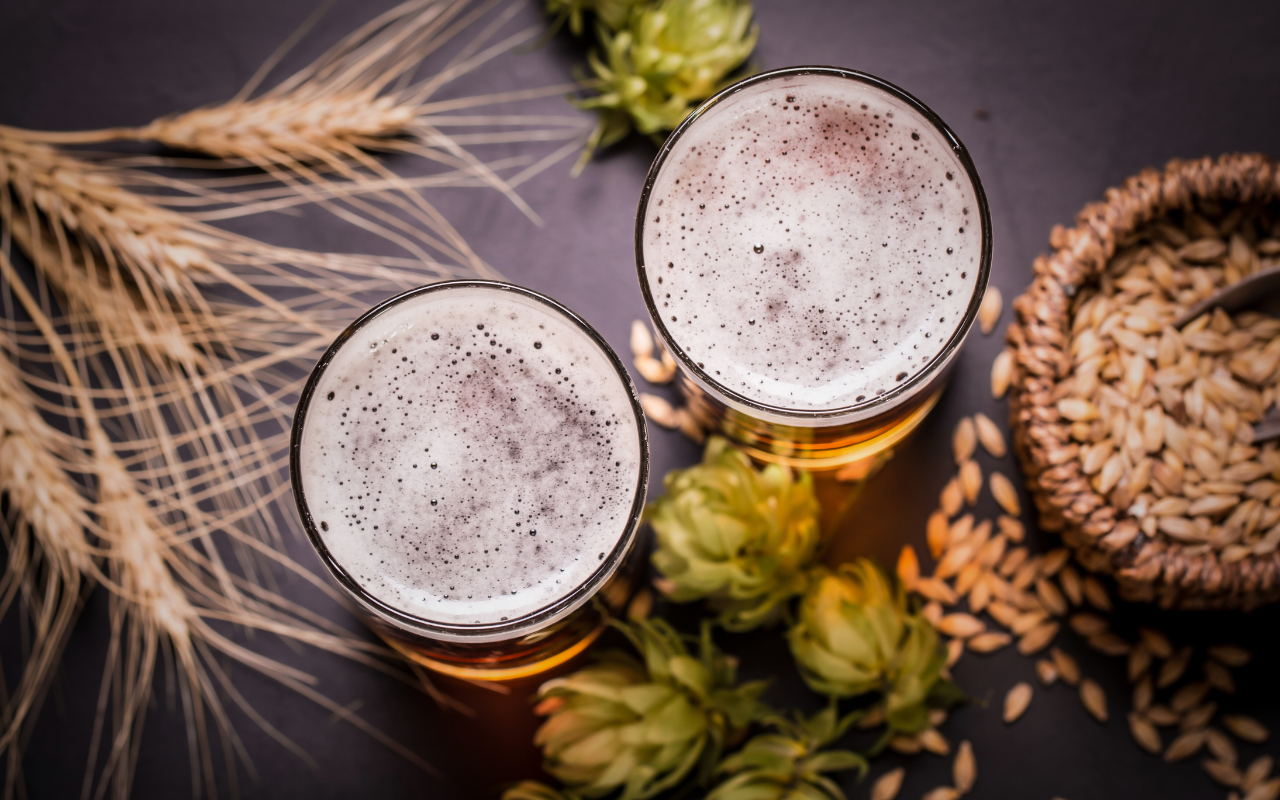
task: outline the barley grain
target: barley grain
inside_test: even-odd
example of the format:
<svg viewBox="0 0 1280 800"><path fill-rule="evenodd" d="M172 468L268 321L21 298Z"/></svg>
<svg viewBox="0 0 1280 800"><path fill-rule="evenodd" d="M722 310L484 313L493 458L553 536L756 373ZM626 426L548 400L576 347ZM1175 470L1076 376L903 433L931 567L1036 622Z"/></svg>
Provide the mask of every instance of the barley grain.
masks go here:
<svg viewBox="0 0 1280 800"><path fill-rule="evenodd" d="M1046 622L1029 631L1018 640L1017 651L1024 656L1031 655L1047 647L1053 640L1059 629L1058 622Z"/></svg>
<svg viewBox="0 0 1280 800"><path fill-rule="evenodd" d="M973 418L978 440L986 451L993 457L1001 458L1007 454L1007 448L1005 438L1001 430L992 420L982 413L976 413Z"/></svg>
<svg viewBox="0 0 1280 800"><path fill-rule="evenodd" d="M1106 722L1108 718L1107 705L1105 693L1097 683L1090 679L1083 679L1080 684L1080 697L1082 702L1091 715L1101 722Z"/></svg>
<svg viewBox="0 0 1280 800"><path fill-rule="evenodd" d="M943 735L935 728L927 728L916 736L920 744L921 748L936 755L945 756L949 754L951 749L949 743Z"/></svg>
<svg viewBox="0 0 1280 800"><path fill-rule="evenodd" d="M1144 712L1151 706L1154 695L1154 691L1150 676L1144 676L1134 688L1132 699L1132 704L1135 710L1140 712Z"/></svg>
<svg viewBox="0 0 1280 800"><path fill-rule="evenodd" d="M1142 627L1138 632L1141 643L1154 656L1161 659L1169 659L1174 653L1173 645L1165 634L1150 628Z"/></svg>
<svg viewBox="0 0 1280 800"><path fill-rule="evenodd" d="M977 443L977 433L973 419L969 417L963 417L957 424L953 432L952 441L953 454L956 465L962 467L964 463L972 458L975 452Z"/></svg>
<svg viewBox="0 0 1280 800"><path fill-rule="evenodd" d="M1202 730L1184 732L1176 737L1166 750L1164 754L1164 761L1173 762L1185 759L1197 753L1204 746L1205 735Z"/></svg>
<svg viewBox="0 0 1280 800"><path fill-rule="evenodd" d="M971 743L966 739L960 743L952 766L953 780L956 789L961 795L969 793L973 788L976 782L977 774L976 760Z"/></svg>
<svg viewBox="0 0 1280 800"><path fill-rule="evenodd" d="M873 785L870 794L870 800L894 800L901 789L905 775L905 768L898 767L885 773L878 778Z"/></svg>
<svg viewBox="0 0 1280 800"><path fill-rule="evenodd" d="M1139 714L1130 712L1127 716L1131 735L1137 744L1145 750L1153 754L1160 754L1164 748L1159 732L1151 722Z"/></svg>
<svg viewBox="0 0 1280 800"><path fill-rule="evenodd" d="M1014 365L1014 356L1013 351L1006 349L997 356L993 363L991 377L991 392L993 399L1002 399L1006 393L1012 380Z"/></svg>
<svg viewBox="0 0 1280 800"><path fill-rule="evenodd" d="M913 548L909 545L904 545L901 549L896 568L898 578L907 590L911 590L920 577L920 570L918 558Z"/></svg>
<svg viewBox="0 0 1280 800"><path fill-rule="evenodd" d="M1248 792L1265 781L1270 775L1273 765L1273 758L1268 755L1263 755L1254 760L1245 770L1242 777L1242 790Z"/></svg>
<svg viewBox="0 0 1280 800"><path fill-rule="evenodd" d="M985 627L981 620L969 614L955 613L944 616L936 626L941 633L959 639L966 639L977 635L983 632Z"/></svg>
<svg viewBox="0 0 1280 800"><path fill-rule="evenodd" d="M1239 770L1233 765L1220 761L1207 759L1202 762L1202 766L1214 781L1226 787L1237 787L1241 785L1243 778Z"/></svg>
<svg viewBox="0 0 1280 800"><path fill-rule="evenodd" d="M947 545L949 528L948 517L945 512L939 510L931 513L926 526L926 539L931 554L934 559L939 558Z"/></svg>
<svg viewBox="0 0 1280 800"><path fill-rule="evenodd" d="M1180 720L1180 716L1166 706L1158 704L1149 707L1145 713L1148 719L1154 724L1162 727L1166 727L1176 725Z"/></svg>
<svg viewBox="0 0 1280 800"><path fill-rule="evenodd" d="M1193 652L1189 645L1180 650L1165 662L1159 670L1156 683L1158 688L1165 688L1177 682L1185 672Z"/></svg>
<svg viewBox="0 0 1280 800"><path fill-rule="evenodd" d="M978 312L978 319L982 333L986 335L991 333L998 322L1003 306L1003 299L999 288L993 285L988 285Z"/></svg>
<svg viewBox="0 0 1280 800"><path fill-rule="evenodd" d="M1050 658L1063 681L1069 685L1076 686L1081 679L1081 671L1075 659L1055 646L1050 652Z"/></svg>
<svg viewBox="0 0 1280 800"><path fill-rule="evenodd" d="M981 469L975 461L969 460L960 465L959 482L965 503L971 506L975 504L981 490L983 481Z"/></svg>
<svg viewBox="0 0 1280 800"><path fill-rule="evenodd" d="M1026 710L1032 698L1033 692L1031 685L1025 682L1018 682L1005 696L1003 711L1003 719L1005 723L1011 723L1018 719Z"/></svg>
<svg viewBox="0 0 1280 800"><path fill-rule="evenodd" d="M1087 638L1098 635L1106 631L1108 627L1106 620L1099 616L1088 612L1079 612L1070 616L1069 623L1072 629L1079 635Z"/></svg>
<svg viewBox="0 0 1280 800"><path fill-rule="evenodd" d="M1205 743L1207 748L1214 757L1220 761L1234 765L1238 762L1238 756L1235 746L1227 735L1215 728L1205 728Z"/></svg>
<svg viewBox="0 0 1280 800"><path fill-rule="evenodd" d="M1089 604L1102 611L1107 612L1111 611L1112 605L1110 598L1106 590L1098 579L1093 576L1085 576L1083 583L1083 587L1084 595Z"/></svg>
<svg viewBox="0 0 1280 800"><path fill-rule="evenodd" d="M994 652L1010 644L1012 640L1008 634L997 632L987 632L976 635L967 641L966 645L971 651L984 654Z"/></svg>
<svg viewBox="0 0 1280 800"><path fill-rule="evenodd" d="M1234 667L1242 667L1248 664L1252 656L1248 650L1235 645L1219 645L1208 648L1209 655L1217 661L1227 666Z"/></svg>
<svg viewBox="0 0 1280 800"><path fill-rule="evenodd" d="M1130 644L1117 635L1111 632L1104 632L1088 639L1088 643L1091 648L1106 655L1115 657L1127 655L1131 648Z"/></svg>
<svg viewBox="0 0 1280 800"><path fill-rule="evenodd" d="M633 358L637 359L644 358L652 358L654 351L654 342L648 326L640 320L634 320L631 327L629 344Z"/></svg>
<svg viewBox="0 0 1280 800"><path fill-rule="evenodd" d="M957 515L963 506L965 497L959 478L952 478L942 490L939 501L940 508L948 518Z"/></svg>
<svg viewBox="0 0 1280 800"><path fill-rule="evenodd" d="M1222 723L1230 733L1245 741L1257 744L1266 741L1269 737L1269 730L1257 720L1251 717L1243 715L1224 715L1221 719Z"/></svg>

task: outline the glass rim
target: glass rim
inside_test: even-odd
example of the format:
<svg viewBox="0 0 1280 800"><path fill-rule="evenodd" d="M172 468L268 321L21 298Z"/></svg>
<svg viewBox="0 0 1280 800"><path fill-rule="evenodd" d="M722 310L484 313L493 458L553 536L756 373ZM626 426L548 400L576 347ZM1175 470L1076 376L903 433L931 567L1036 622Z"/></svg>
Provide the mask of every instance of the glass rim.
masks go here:
<svg viewBox="0 0 1280 800"><path fill-rule="evenodd" d="M951 128L923 102L894 84L872 75L848 68L811 65L780 68L756 74L725 88L703 102L676 127L663 143L646 176L637 211L634 246L637 274L647 311L659 335L681 367L699 383L725 400L759 413L783 418L798 423L841 418L890 408L925 384L950 361L963 343L977 316L989 278L992 249L992 229L987 199L979 177L968 151ZM656 180L676 143L706 113L744 89L781 78L805 75L818 75L853 80L883 91L916 112L944 138L965 171L976 197L982 237L981 254L974 291L964 316L943 348L923 367L902 383L868 401L831 409L803 410L771 405L749 398L717 381L687 355L669 332L657 310L646 272L643 237L648 205Z"/></svg>
<svg viewBox="0 0 1280 800"><path fill-rule="evenodd" d="M336 337L312 369L297 402L290 438L290 480L295 502L309 540L335 581L365 608L384 621L417 634L448 641L502 641L552 623L585 604L614 573L635 543L646 500L649 469L649 445L646 422L637 389L621 359L600 333L584 319L554 299L533 290L507 282L485 279L463 279L443 281L416 287L381 301L355 319ZM577 326L604 354L622 382L635 417L640 459L633 503L622 534L608 556L587 579L561 598L528 614L512 620L491 623L449 624L410 614L378 598L361 586L330 552L311 515L301 477L300 456L303 433L310 403L321 378L342 347L364 326L396 306L431 293L467 288L489 290L523 296L555 311Z"/></svg>

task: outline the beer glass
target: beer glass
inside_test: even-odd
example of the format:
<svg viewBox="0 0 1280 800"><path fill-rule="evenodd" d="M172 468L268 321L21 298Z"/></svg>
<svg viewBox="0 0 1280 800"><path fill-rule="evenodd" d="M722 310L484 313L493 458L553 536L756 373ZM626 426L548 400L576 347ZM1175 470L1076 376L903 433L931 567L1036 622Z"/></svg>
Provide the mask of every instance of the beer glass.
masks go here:
<svg viewBox="0 0 1280 800"><path fill-rule="evenodd" d="M953 361L977 315L990 270L991 228L985 195L969 155L954 133L923 103L886 81L856 71L829 67L794 67L758 74L728 88L703 103L667 138L649 171L639 203L634 241L639 281L654 328L679 365L679 386L693 415L707 429L719 432L756 460L823 471L878 458L916 429L938 400Z"/></svg>
<svg viewBox="0 0 1280 800"><path fill-rule="evenodd" d="M375 630L396 650L431 670L464 678L508 679L531 675L565 662L585 649L602 631L608 614L621 611L638 585L644 557L636 552L636 534L645 500L648 466L647 433L635 388L615 353L588 323L549 297L502 282L473 280L437 283L405 292L372 308L340 335L316 365L302 392L292 430L290 461L293 492L306 532L329 572Z"/></svg>

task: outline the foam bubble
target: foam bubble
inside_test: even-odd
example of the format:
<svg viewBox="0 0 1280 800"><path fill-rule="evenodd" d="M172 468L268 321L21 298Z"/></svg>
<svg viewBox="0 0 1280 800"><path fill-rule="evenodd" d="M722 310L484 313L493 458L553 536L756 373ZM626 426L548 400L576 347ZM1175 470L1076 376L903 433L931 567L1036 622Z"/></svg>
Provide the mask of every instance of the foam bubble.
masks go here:
<svg viewBox="0 0 1280 800"><path fill-rule="evenodd" d="M520 619L561 599L590 578L626 532L636 494L641 458L637 425L627 388L601 348L570 320L535 300L507 291L472 287L429 292L392 307L360 329L338 352L318 382L307 413L299 454L303 488L311 515L333 557L369 594L406 613L443 624L488 624Z"/></svg>
<svg viewBox="0 0 1280 800"><path fill-rule="evenodd" d="M894 97L859 81L809 74L750 86L714 107L676 141L655 182L646 210L642 240L646 279L659 317L682 350L720 385L758 403L797 411L832 410L869 402L920 372L941 352L963 319L976 287L981 265L982 235L977 196L962 165L943 136L923 117Z"/></svg>

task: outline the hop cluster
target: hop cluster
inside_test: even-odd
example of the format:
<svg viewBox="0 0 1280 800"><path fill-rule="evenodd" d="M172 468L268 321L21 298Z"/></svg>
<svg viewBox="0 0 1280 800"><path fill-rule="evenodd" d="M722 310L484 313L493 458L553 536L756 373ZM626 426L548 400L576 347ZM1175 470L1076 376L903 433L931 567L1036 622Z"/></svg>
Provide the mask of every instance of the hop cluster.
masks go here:
<svg viewBox="0 0 1280 800"><path fill-rule="evenodd" d="M597 0L589 3L568 1L567 6L592 6L601 20L598 35L603 53L592 51L588 60L597 80L598 94L578 101L580 108L598 110L601 118L584 152L584 161L596 149L617 142L634 129L650 136L674 129L701 102L731 82L730 75L744 63L758 42L759 28L752 22L753 10L750 0L662 0L644 5L627 4L619 0ZM624 23L613 25L623 5L632 5ZM571 29L575 20L571 9L568 13ZM566 0L549 0L555 6Z"/></svg>
<svg viewBox="0 0 1280 800"><path fill-rule="evenodd" d="M666 494L651 505L647 514L657 538L652 562L665 578L670 598L682 602L707 598L721 612L720 623L730 630L746 630L774 618L788 599L804 592L819 543L818 507L811 476L775 464L756 472L747 456L732 448L726 440L718 437L709 440L702 464L669 473L664 480Z"/></svg>
<svg viewBox="0 0 1280 800"><path fill-rule="evenodd" d="M641 621L618 625L639 652L639 659L628 653L607 653L595 664L544 684L539 690L537 712L548 717L535 735L535 743L543 749L546 771L568 786L565 796L595 798L621 789L618 800L643 800L674 786L700 764L707 768L719 760L721 745L728 733L763 715L757 698L764 686L761 682L737 686L735 663L721 654L711 643L709 628L704 628L698 656L691 655L682 637L663 620ZM527 785L510 797L537 798L537 788Z"/></svg>
<svg viewBox="0 0 1280 800"><path fill-rule="evenodd" d="M910 611L905 593L875 562L861 558L823 576L812 584L800 604L798 620L789 632L791 651L807 684L816 692L843 699L871 692L883 692L886 718L892 730L915 732L927 727L930 701L946 694L949 684L940 677L946 661L934 628L921 615Z"/></svg>

